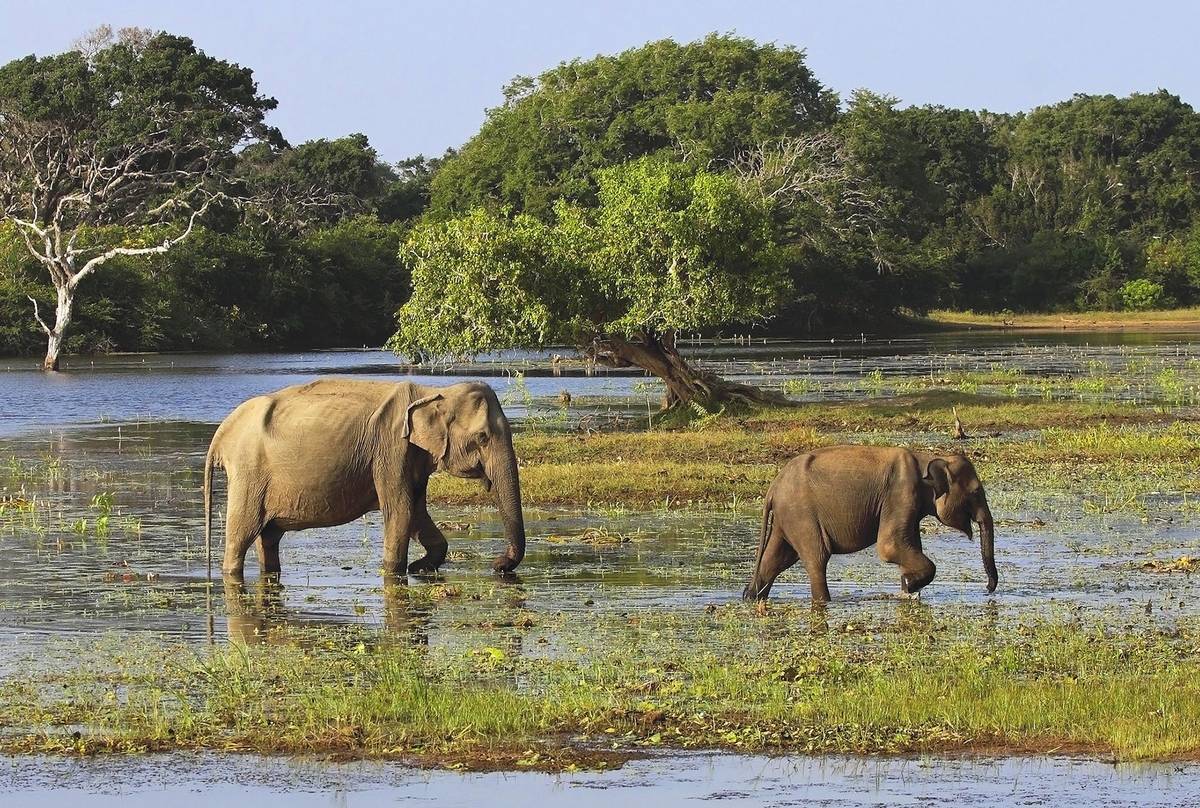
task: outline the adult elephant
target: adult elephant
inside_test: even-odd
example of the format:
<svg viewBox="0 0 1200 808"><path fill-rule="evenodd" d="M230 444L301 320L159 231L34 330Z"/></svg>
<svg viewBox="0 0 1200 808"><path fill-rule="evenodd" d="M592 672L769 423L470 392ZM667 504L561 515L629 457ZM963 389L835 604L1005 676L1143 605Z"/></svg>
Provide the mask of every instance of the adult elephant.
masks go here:
<svg viewBox="0 0 1200 808"><path fill-rule="evenodd" d="M914 594L933 580L937 568L922 550L919 523L926 516L934 516L944 524L971 535L973 521L979 525L982 556L990 593L995 590L998 578L994 560L994 524L983 487L970 460L960 454L940 455L888 447L846 445L821 448L795 458L784 466L767 492L755 568L743 595L746 600L766 599L776 576L802 559L809 577L813 603L829 601L826 568L831 555L856 552L876 543L880 559L900 566L902 592Z"/></svg>
<svg viewBox="0 0 1200 808"><path fill-rule="evenodd" d="M493 390L484 383L464 383L442 388L414 384L324 379L248 400L236 408L216 430L206 457L204 483L206 547L211 555L212 489L214 467L225 468L228 496L223 574L236 579L242 576L246 551L257 539L262 572L280 572L279 544L284 532L345 524L371 511L382 510L384 527L383 565L385 573L432 572L446 559L447 543L426 509L427 478L438 468L459 477L480 479L494 494L509 546L492 564L497 573L512 572L524 557L525 538L517 464L510 426ZM408 544L414 535L426 550L424 557L407 566Z"/></svg>

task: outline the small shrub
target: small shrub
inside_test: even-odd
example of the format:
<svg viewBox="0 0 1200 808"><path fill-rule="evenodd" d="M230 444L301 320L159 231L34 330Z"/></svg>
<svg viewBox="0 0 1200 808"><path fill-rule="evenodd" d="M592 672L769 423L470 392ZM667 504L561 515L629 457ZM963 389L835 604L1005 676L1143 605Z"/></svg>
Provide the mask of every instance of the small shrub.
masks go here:
<svg viewBox="0 0 1200 808"><path fill-rule="evenodd" d="M1168 304L1163 285L1161 284L1142 278L1126 282L1120 289L1120 295L1125 309L1140 311L1162 308Z"/></svg>

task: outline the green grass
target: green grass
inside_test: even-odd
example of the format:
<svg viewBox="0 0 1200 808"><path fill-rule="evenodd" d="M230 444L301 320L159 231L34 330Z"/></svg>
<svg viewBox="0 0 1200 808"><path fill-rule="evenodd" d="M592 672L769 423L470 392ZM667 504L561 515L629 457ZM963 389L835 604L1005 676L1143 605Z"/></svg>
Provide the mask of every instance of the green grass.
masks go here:
<svg viewBox="0 0 1200 808"><path fill-rule="evenodd" d="M815 404L718 419L698 428L589 434L519 434L516 439L524 501L529 505L614 506L644 509L694 507L755 507L782 464L795 455L833 443L896 443L946 451L965 450L974 458L986 486L1028 491L1119 498L1137 510L1138 497L1153 490L1190 491L1200 482L1200 469L1194 460L1200 451L1200 424L1180 419L1180 410L1155 404L1014 398L938 389L864 402ZM486 504L491 500L476 483L436 474L430 485L430 500L443 504ZM949 436L955 408L974 439L956 442ZM1116 461L1140 464L1138 475Z"/></svg>
<svg viewBox="0 0 1200 808"><path fill-rule="evenodd" d="M343 636L308 637L294 645L218 647L205 651L150 642L130 647L102 646L78 653L72 670L9 679L0 697L0 750L25 753L204 749L402 758L439 766L564 768L606 764L645 747L710 748L779 752L1047 751L1065 749L1137 760L1188 758L1200 754L1200 637L1194 624L1170 633L1114 633L1075 624L1035 623L999 628L977 615L932 614L919 604L902 604L895 622L831 624L821 613L795 608L757 610L736 605L715 610L587 618L587 642L560 625L550 627L570 637L554 656L513 655L483 640L468 648L428 649Z"/></svg>

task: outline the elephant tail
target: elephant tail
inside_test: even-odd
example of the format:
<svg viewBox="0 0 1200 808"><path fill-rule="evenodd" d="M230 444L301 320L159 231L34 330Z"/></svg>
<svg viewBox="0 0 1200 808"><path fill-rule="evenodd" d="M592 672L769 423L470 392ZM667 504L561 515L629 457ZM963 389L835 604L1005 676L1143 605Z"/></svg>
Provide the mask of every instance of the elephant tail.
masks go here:
<svg viewBox="0 0 1200 808"><path fill-rule="evenodd" d="M206 455L204 470L203 486L205 547L207 570L207 577L210 584L212 579L212 544L211 540L212 524L212 496L214 467L217 461L214 441L210 446Z"/></svg>
<svg viewBox="0 0 1200 808"><path fill-rule="evenodd" d="M759 574L762 558L764 554L766 545L772 531L774 514L770 491L769 490L764 502L762 521L760 531L760 539L757 550L750 584L746 588L742 597L747 600L757 600L762 589Z"/></svg>

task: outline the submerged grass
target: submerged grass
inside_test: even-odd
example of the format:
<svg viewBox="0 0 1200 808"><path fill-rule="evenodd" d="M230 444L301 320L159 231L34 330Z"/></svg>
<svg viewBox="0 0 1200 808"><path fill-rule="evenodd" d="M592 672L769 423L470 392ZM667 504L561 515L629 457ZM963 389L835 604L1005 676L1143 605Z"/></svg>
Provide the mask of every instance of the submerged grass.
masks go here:
<svg viewBox="0 0 1200 808"><path fill-rule="evenodd" d="M94 649L77 657L91 662L67 671L7 681L0 697L0 749L9 752L77 752L207 749L402 758L440 766L566 768L603 765L647 747L718 748L766 752L1077 751L1135 760L1196 758L1200 753L1200 636L1195 625L1169 632L1115 632L1081 625L1040 622L1001 628L978 616L933 616L919 604L904 604L896 622L832 624L822 613L793 608L757 611L738 605L702 612L593 617L584 625L590 644L577 632L552 656L516 655L494 646L439 650L355 638L266 647L229 646L200 651L158 643Z"/></svg>

